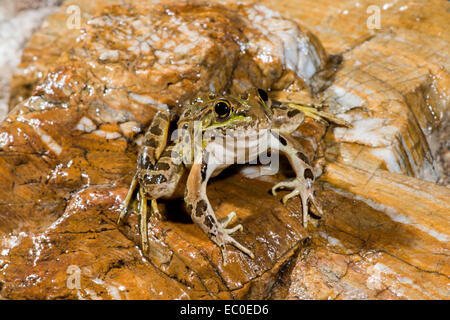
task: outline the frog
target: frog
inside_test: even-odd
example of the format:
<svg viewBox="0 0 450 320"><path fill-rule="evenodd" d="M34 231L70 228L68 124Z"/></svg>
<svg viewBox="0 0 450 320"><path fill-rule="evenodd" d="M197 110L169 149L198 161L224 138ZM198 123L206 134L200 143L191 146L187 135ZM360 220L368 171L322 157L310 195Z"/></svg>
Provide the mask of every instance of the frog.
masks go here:
<svg viewBox="0 0 450 320"><path fill-rule="evenodd" d="M299 196L302 204L303 226L307 228L309 219L308 209L310 202L315 207L314 212L321 216L323 211L314 194L315 181L321 173L321 165L314 165L301 145L292 134L304 121L306 113L313 109L302 104L286 103L270 98L267 90L252 87L241 94L227 94L207 93L184 105L178 119L168 110L158 110L145 133L137 159L137 168L124 201L117 223L122 224L129 211L130 204L133 199L137 200L140 219L141 247L144 252L149 250L148 230L148 212L162 220L157 201L161 199L168 200L184 197L185 207L194 222L220 249L224 265L229 262L229 244L254 259L253 252L233 238L233 233L244 230L242 224L230 227L237 218L236 213L231 211L225 218L217 219L206 193L208 181L233 164L253 161L263 152L277 152L286 156L295 173L295 177L275 184L270 191L276 196L279 189L292 190L282 198L283 205L293 197ZM247 138L249 143L239 143L231 150L222 142L230 135L235 135L240 142ZM177 135L169 137L171 124L175 122ZM238 159L240 154L246 154L246 159Z"/></svg>

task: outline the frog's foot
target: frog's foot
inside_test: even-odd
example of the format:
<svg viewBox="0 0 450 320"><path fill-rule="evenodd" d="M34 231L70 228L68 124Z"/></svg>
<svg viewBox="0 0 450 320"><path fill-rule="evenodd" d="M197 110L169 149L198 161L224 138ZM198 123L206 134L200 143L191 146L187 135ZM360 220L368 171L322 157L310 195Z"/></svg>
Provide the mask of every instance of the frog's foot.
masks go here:
<svg viewBox="0 0 450 320"><path fill-rule="evenodd" d="M302 202L303 216L303 225L306 229L308 222L309 217L308 214L308 200L310 199L320 216L322 215L322 210L314 196L313 187L313 182L308 179L304 179L296 178L291 180L283 181L275 185L272 189L272 194L276 196L277 189L293 189L292 192L284 196L282 199L284 205L289 199L298 195L300 196Z"/></svg>
<svg viewBox="0 0 450 320"><path fill-rule="evenodd" d="M156 199L150 199L146 196L143 188L140 188L139 193L139 200L140 198L139 207L140 223L141 245L142 249L144 253L147 253L149 249L148 226L148 208L147 204L149 200L150 200L150 215L155 217L160 220L163 218L158 208L157 201Z"/></svg>
<svg viewBox="0 0 450 320"><path fill-rule="evenodd" d="M234 222L237 218L236 213L232 212L226 217L218 220L218 229L217 236L213 237L215 241L220 247L223 259L224 265L226 265L228 261L228 253L226 249L226 243L234 246L249 256L254 260L254 254L248 249L242 245L233 238L230 235L237 231L243 231L243 225L239 224L232 228L227 228L227 226Z"/></svg>
<svg viewBox="0 0 450 320"><path fill-rule="evenodd" d="M148 252L149 247L148 232L148 214L147 201L149 200L146 196L143 188L139 188L138 194L138 198L139 202L138 209L140 217L140 223L141 245L143 252ZM128 208L133 197L134 192L138 184L138 180L136 176L135 176L132 181L127 195L122 205L123 207L117 222L118 226L122 224L125 218L128 213ZM162 219L162 216L159 211L156 199L151 199L151 214L155 215L157 218Z"/></svg>

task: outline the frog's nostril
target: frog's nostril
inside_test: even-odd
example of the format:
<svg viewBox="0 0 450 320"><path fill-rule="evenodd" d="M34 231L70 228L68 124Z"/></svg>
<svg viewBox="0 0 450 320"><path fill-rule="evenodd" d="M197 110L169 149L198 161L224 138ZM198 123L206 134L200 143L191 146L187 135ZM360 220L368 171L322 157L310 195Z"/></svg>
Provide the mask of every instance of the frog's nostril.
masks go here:
<svg viewBox="0 0 450 320"><path fill-rule="evenodd" d="M241 94L241 96L240 96L242 100L247 100L248 98L248 92L243 93L245 94Z"/></svg>

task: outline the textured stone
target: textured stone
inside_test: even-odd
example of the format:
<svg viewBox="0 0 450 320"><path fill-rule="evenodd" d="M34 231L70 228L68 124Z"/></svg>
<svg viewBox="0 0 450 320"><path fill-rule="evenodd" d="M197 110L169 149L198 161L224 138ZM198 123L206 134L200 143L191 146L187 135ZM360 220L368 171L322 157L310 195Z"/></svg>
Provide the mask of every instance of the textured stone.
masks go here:
<svg viewBox="0 0 450 320"><path fill-rule="evenodd" d="M261 1L285 15L298 20L316 34L330 53L342 53L344 61L331 86L314 99L328 103L328 110L353 123L353 129L331 126L326 133L324 154L327 163L316 193L325 213L305 230L301 225L301 203L295 198L284 206L279 202L285 191L273 198L268 192L274 182L283 179L288 172L281 172L274 176L251 179L232 169L213 180L208 188L208 195L219 218L235 210L245 230L235 238L256 253L254 261L233 248L232 263L224 268L218 249L187 217L181 201L161 202L160 209L168 215L165 221L149 220L150 252L144 256L140 250L138 218L133 214L120 229L115 223L135 165L137 146L122 137L123 124L133 122L144 127L155 113L151 108L131 108L119 93L106 100L113 108L105 108L103 103L65 108L54 107L62 97L70 102L88 97L68 97L64 90L56 91L51 101L39 98L12 112L0 129L0 207L0 296L5 298L140 299L234 299L247 298L298 299L449 299L449 224L450 218L449 189L417 178L435 181L440 173L434 158L438 148L433 147L433 139L448 107L448 33L445 28L449 19L445 1L399 1L391 5L381 3L381 30L369 30L366 25L368 1L282 1ZM74 40L75 33L64 29L66 6L77 3L82 9L84 19L96 11L94 1L72 0L64 3L60 12L50 18L25 51L22 68L32 70L34 65L44 73L53 68L62 51ZM325 132L325 126L307 118L298 133L313 140L299 139L310 155ZM17 76L13 82L13 104L29 96L39 77L32 72L30 77ZM81 72L64 67L59 74L76 86ZM66 285L76 267L81 271L80 289ZM42 40L44 35L51 37L53 42ZM123 133L128 139L136 137Z"/></svg>

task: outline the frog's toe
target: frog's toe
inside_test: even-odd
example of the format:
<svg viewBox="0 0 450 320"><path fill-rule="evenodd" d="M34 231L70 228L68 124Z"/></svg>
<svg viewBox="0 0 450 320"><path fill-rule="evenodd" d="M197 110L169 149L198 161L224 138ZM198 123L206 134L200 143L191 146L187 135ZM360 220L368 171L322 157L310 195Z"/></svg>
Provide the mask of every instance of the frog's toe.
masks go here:
<svg viewBox="0 0 450 320"><path fill-rule="evenodd" d="M298 189L300 188L295 188L293 191L286 195L282 198L282 203L285 204L286 204L286 203L289 199L294 197L300 194L301 192L302 191Z"/></svg>
<svg viewBox="0 0 450 320"><path fill-rule="evenodd" d="M240 230L238 231L243 231L243 226L240 224L232 228L226 229L224 229L224 232L227 234L232 234L237 231Z"/></svg>
<svg viewBox="0 0 450 320"><path fill-rule="evenodd" d="M118 218L117 223L120 226L123 222L128 213L128 208L133 197L133 195L137 185L137 178L136 174L133 178L129 188L129 190L127 194L125 199L122 204L122 209Z"/></svg>
<svg viewBox="0 0 450 320"><path fill-rule="evenodd" d="M296 184L295 180L285 180L287 181L282 181L278 183L274 186L272 187L272 191L271 189L273 195L276 196L276 193L277 189L286 189L284 188L291 189L293 188L297 185Z"/></svg>
<svg viewBox="0 0 450 320"><path fill-rule="evenodd" d="M223 265L227 265L229 261L228 257L229 255L228 249L227 251L226 246L228 244L232 245L241 251L249 256L253 259L255 257L253 253L247 248L242 245L229 235L231 233L243 226L239 225L234 228L233 229L237 229L231 232L227 232L232 229L227 230L222 230L221 236L221 240L219 246L219 247L221 251L223 260Z"/></svg>
<svg viewBox="0 0 450 320"><path fill-rule="evenodd" d="M299 194L300 194L301 199L302 203L303 215L303 226L306 228L308 224L309 217L308 210L308 200L310 200L316 209L316 213L317 212L319 216L322 216L323 212L314 195L312 185L306 184L305 186L301 186Z"/></svg>
<svg viewBox="0 0 450 320"><path fill-rule="evenodd" d="M235 246L235 247L243 252L249 256L250 256L253 260L255 256L254 255L251 251L242 245L233 238L227 234L225 238L226 239L226 243Z"/></svg>
<svg viewBox="0 0 450 320"><path fill-rule="evenodd" d="M232 228L226 228L235 221L237 220L237 216L235 212L233 210L232 212L228 214L225 218L219 219L219 221L218 221L223 230L226 234L232 234L237 231L241 231L243 230L243 226L240 224L239 224Z"/></svg>
<svg viewBox="0 0 450 320"><path fill-rule="evenodd" d="M227 216L223 218L218 220L219 224L224 228L225 228L229 225L233 223L237 218L236 212L232 211Z"/></svg>

